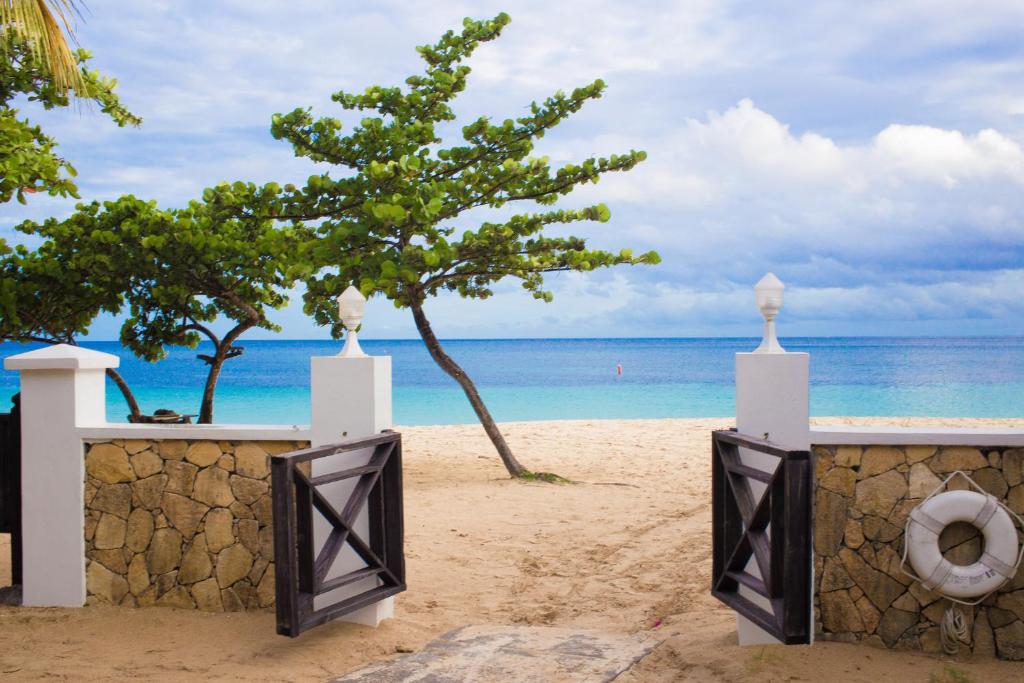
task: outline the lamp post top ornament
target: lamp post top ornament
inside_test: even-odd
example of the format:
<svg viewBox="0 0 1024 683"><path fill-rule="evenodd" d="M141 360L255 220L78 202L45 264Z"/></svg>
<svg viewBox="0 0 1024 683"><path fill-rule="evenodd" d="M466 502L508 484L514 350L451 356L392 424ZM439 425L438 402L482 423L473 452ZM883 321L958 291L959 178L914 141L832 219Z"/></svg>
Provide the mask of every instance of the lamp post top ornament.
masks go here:
<svg viewBox="0 0 1024 683"><path fill-rule="evenodd" d="M342 357L364 357L368 355L360 348L357 335L357 330L360 326L364 317L365 307L367 300L358 289L350 285L337 298L339 310L339 316L347 332L345 345L338 355Z"/></svg>
<svg viewBox="0 0 1024 683"><path fill-rule="evenodd" d="M765 320L765 327L764 336L759 347L754 351L758 353L785 353L785 349L780 345L776 336L775 325L775 319L782 307L785 285L773 273L769 272L759 280L755 287L756 304Z"/></svg>

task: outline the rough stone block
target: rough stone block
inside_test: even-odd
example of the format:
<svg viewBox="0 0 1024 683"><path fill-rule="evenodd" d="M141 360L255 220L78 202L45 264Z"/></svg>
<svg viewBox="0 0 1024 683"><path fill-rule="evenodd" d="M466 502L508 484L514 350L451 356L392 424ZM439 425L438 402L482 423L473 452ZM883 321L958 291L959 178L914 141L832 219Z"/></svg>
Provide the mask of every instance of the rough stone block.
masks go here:
<svg viewBox="0 0 1024 683"><path fill-rule="evenodd" d="M167 474L159 474L147 478L136 481L131 484L133 492L133 505L140 506L150 510L154 510L158 508L168 480Z"/></svg>
<svg viewBox="0 0 1024 683"><path fill-rule="evenodd" d="M125 546L134 552L139 553L144 552L147 548L154 532L154 521L150 512L143 508L135 508L128 517Z"/></svg>
<svg viewBox="0 0 1024 683"><path fill-rule="evenodd" d="M897 597L904 592L905 588L902 584L886 574L873 568L857 553L848 549L841 549L839 555L849 576L879 610L886 610Z"/></svg>
<svg viewBox="0 0 1024 683"><path fill-rule="evenodd" d="M182 536L177 530L170 528L159 529L155 532L147 554L147 564L150 573L162 575L177 569L180 565Z"/></svg>
<svg viewBox="0 0 1024 683"><path fill-rule="evenodd" d="M269 455L264 449L252 443L243 443L235 448L235 470L237 474L256 479L261 479L269 475L270 471L269 464Z"/></svg>
<svg viewBox="0 0 1024 683"><path fill-rule="evenodd" d="M99 487L89 506L91 509L112 514L126 520L131 510L132 494L132 488L127 484L104 484Z"/></svg>
<svg viewBox="0 0 1024 683"><path fill-rule="evenodd" d="M950 473L957 470L966 471L974 471L988 466L988 462L979 449L968 447L947 447L941 447L930 463L933 471L944 473Z"/></svg>
<svg viewBox="0 0 1024 683"><path fill-rule="evenodd" d="M164 460L151 450L145 450L129 457L133 469L137 477L141 479L160 473L163 470Z"/></svg>
<svg viewBox="0 0 1024 683"><path fill-rule="evenodd" d="M201 468L207 467L217 462L222 454L221 450L216 442L206 441L197 441L190 445L185 454L185 460Z"/></svg>
<svg viewBox="0 0 1024 683"><path fill-rule="evenodd" d="M999 499L1003 499L1007 494L1009 487L1002 473L998 470L994 468L989 467L975 471L971 476L976 484L988 493Z"/></svg>
<svg viewBox="0 0 1024 683"><path fill-rule="evenodd" d="M275 575L274 566L270 565L266 570L256 589L256 596L260 607L265 608L274 604L275 600Z"/></svg>
<svg viewBox="0 0 1024 683"><path fill-rule="evenodd" d="M205 524L206 542L209 547L210 552L217 553L235 543L235 538L233 530L233 516L228 509L221 508L215 508L207 515Z"/></svg>
<svg viewBox="0 0 1024 683"><path fill-rule="evenodd" d="M184 496L192 496L195 479L199 469L194 465L184 462L166 461L164 470L168 477L166 484L166 490Z"/></svg>
<svg viewBox="0 0 1024 683"><path fill-rule="evenodd" d="M104 483L113 484L132 481L136 478L129 461L127 453L124 449L109 443L98 443L91 446L86 457L85 465L88 475Z"/></svg>
<svg viewBox="0 0 1024 683"><path fill-rule="evenodd" d="M175 461L181 461L184 457L185 453L188 448L188 443L183 440L160 440L158 444L159 453L164 460Z"/></svg>
<svg viewBox="0 0 1024 683"><path fill-rule="evenodd" d="M1014 613L1018 619L1024 620L1024 590L1020 590L1010 593L1006 593L999 595L997 602L997 606L1001 609Z"/></svg>
<svg viewBox="0 0 1024 683"><path fill-rule="evenodd" d="M981 610L975 620L972 635L972 652L976 655L994 657L996 653L994 635L985 610Z"/></svg>
<svg viewBox="0 0 1024 683"><path fill-rule="evenodd" d="M827 557L833 555L837 552L842 543L847 516L848 500L842 496L824 489L818 489L815 500L814 549L816 554Z"/></svg>
<svg viewBox="0 0 1024 683"><path fill-rule="evenodd" d="M871 634L876 631L881 619L881 613L871 602L866 596L862 596L855 601L856 606L861 616L861 619L864 626L865 633Z"/></svg>
<svg viewBox="0 0 1024 683"><path fill-rule="evenodd" d="M172 525L179 530L186 539L190 539L195 533L201 521L208 511L209 507L186 497L168 492L164 494L162 504L164 513Z"/></svg>
<svg viewBox="0 0 1024 683"><path fill-rule="evenodd" d="M127 566L124 555L121 549L99 550L94 550L87 551L87 556L94 562L98 562L114 573L124 575L127 571Z"/></svg>
<svg viewBox="0 0 1024 683"><path fill-rule="evenodd" d="M834 467L819 480L819 486L827 490L849 497L853 495L857 477L853 470L842 467Z"/></svg>
<svg viewBox="0 0 1024 683"><path fill-rule="evenodd" d="M253 564L253 556L242 544L238 543L225 549L218 554L216 565L216 577L221 588L228 588L237 582L246 577Z"/></svg>
<svg viewBox="0 0 1024 683"><path fill-rule="evenodd" d="M1002 453L1002 468L1003 474L1007 482L1011 486L1016 486L1024 483L1024 449L1008 449Z"/></svg>
<svg viewBox="0 0 1024 683"><path fill-rule="evenodd" d="M820 592L825 593L853 587L854 583L839 560L835 558L827 558L824 567L824 572L821 577L821 585Z"/></svg>
<svg viewBox="0 0 1024 683"><path fill-rule="evenodd" d="M228 507L235 499L229 484L229 473L218 467L208 467L199 472L196 478L192 497L196 500L217 507Z"/></svg>
<svg viewBox="0 0 1024 683"><path fill-rule="evenodd" d="M183 609L195 609L195 604L189 594L188 589L183 586L178 585L173 587L157 599L156 605L162 607L169 607Z"/></svg>
<svg viewBox="0 0 1024 683"><path fill-rule="evenodd" d="M906 462L905 453L898 448L883 446L872 446L864 450L858 474L858 479L867 479L893 469Z"/></svg>
<svg viewBox="0 0 1024 683"><path fill-rule="evenodd" d="M87 592L92 595L100 597L106 602L114 605L119 604L128 591L128 585L124 577L114 573L98 562L93 561L89 563L86 573Z"/></svg>
<svg viewBox="0 0 1024 683"><path fill-rule="evenodd" d="M936 446L905 446L904 450L907 462L910 464L921 462L933 456L938 450Z"/></svg>
<svg viewBox="0 0 1024 683"><path fill-rule="evenodd" d="M1024 661L1024 621L1018 620L1006 626L995 630L995 635L997 654L1000 658L1015 661Z"/></svg>
<svg viewBox="0 0 1024 683"><path fill-rule="evenodd" d="M150 578L144 556L140 554L133 557L128 567L127 578L130 592L135 596L139 596L150 587Z"/></svg>
<svg viewBox="0 0 1024 683"><path fill-rule="evenodd" d="M213 567L209 555L205 534L197 534L187 547L182 557L177 581L182 584L190 584L205 580L211 576Z"/></svg>
<svg viewBox="0 0 1024 683"><path fill-rule="evenodd" d="M221 598L221 593L216 580L211 578L204 581L199 582L192 586L191 593L197 607L202 611L215 612L219 612L223 611L223 604Z"/></svg>
<svg viewBox="0 0 1024 683"><path fill-rule="evenodd" d="M250 478L241 476L233 475L230 479L231 490L238 501L247 505L252 504L268 492L269 488L269 484L265 481Z"/></svg>
<svg viewBox="0 0 1024 683"><path fill-rule="evenodd" d="M887 647L893 647L902 636L912 627L917 624L918 616L917 612L909 612L893 608L889 608L884 613L878 627L877 632Z"/></svg>
<svg viewBox="0 0 1024 683"><path fill-rule="evenodd" d="M101 517L97 526L93 539L93 544L96 549L110 549L121 548L124 544L126 532L126 524L125 520L108 513L104 513Z"/></svg>
<svg viewBox="0 0 1024 683"><path fill-rule="evenodd" d="M859 481L856 486L856 505L862 512L884 518L888 517L898 501L905 497L908 489L906 480L903 475L891 470L884 473Z"/></svg>
<svg viewBox="0 0 1024 683"><path fill-rule="evenodd" d="M911 466L909 480L909 497L916 499L922 499L927 497L941 485L942 481L939 477L934 474L928 466L922 463L918 463Z"/></svg>

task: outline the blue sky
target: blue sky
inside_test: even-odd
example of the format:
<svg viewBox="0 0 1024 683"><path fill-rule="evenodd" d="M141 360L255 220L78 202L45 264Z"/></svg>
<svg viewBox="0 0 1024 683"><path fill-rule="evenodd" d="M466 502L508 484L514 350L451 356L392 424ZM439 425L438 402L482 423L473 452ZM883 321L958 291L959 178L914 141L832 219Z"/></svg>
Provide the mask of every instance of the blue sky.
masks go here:
<svg viewBox="0 0 1024 683"><path fill-rule="evenodd" d="M119 79L122 100L145 120L141 130L119 130L96 112L27 112L59 140L62 153L77 166L84 200L131 193L177 206L220 180L299 181L321 170L269 136L270 115L303 106L350 121L328 99L333 91L399 83L421 67L413 46L431 42L466 16L487 17L506 10L513 19L502 38L477 51L469 87L455 107L465 121L485 113L501 119L522 113L531 101L603 77L608 93L543 140L537 151L558 162L640 148L649 159L632 173L609 177L566 198L567 208L605 200L613 213L610 223L574 227L598 246L660 251L662 265L550 278L555 303L537 303L511 281L485 303L443 297L427 307L441 337L756 335L760 329L750 286L771 269L789 286L779 325L781 335L909 335L1024 334L1024 42L1019 40L1024 4L1016 2L617 2L613 0L542 2L399 2L257 1L121 3L93 0L77 34L101 71ZM383 301L371 301L364 327L367 338L414 337L410 315ZM24 219L67 214L73 204L35 195L30 206L3 205L0 234L16 242L11 226ZM288 338L327 336L302 314L298 292L291 307L274 315ZM117 320L103 318L94 326L93 339L116 338Z"/></svg>

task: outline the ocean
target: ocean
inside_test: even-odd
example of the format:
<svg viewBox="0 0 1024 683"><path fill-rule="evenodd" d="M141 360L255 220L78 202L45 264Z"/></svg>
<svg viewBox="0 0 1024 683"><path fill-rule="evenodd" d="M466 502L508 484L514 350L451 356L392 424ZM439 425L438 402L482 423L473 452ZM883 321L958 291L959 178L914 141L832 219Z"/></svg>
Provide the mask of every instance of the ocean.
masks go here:
<svg viewBox="0 0 1024 683"><path fill-rule="evenodd" d="M443 342L448 352L470 373L495 418L500 421L571 419L698 417L731 416L734 411L734 353L753 350L760 340L729 338L658 339L564 339L452 340ZM820 416L1024 417L1024 338L870 338L786 338L781 341L788 350L811 353L811 414ZM226 362L216 393L215 421L221 423L308 424L310 357L338 353L341 341L243 341L244 355ZM400 425L473 423L476 419L460 388L434 364L420 340L360 341L367 353L393 357L394 423ZM210 349L175 349L166 360L152 364L137 359L115 342L95 342L82 345L121 356L121 372L132 387L145 413L167 407L182 413L197 413L207 366L194 356ZM108 381L108 419L125 422L127 407L114 385ZM5 411L17 387L17 373L0 370L0 411ZM0 358L39 347L0 343Z"/></svg>

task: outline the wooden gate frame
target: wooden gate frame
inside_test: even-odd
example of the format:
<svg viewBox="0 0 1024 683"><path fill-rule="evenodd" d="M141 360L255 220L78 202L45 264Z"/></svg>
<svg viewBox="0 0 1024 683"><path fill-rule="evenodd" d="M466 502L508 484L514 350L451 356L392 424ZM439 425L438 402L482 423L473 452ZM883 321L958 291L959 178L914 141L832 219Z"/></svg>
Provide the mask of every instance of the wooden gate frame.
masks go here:
<svg viewBox="0 0 1024 683"><path fill-rule="evenodd" d="M811 581L812 573L811 526L812 520L810 455L808 451L785 449L773 443L728 430L712 432L712 470L713 554L712 595L784 644L809 644L811 636ZM740 447L779 458L773 473L743 465L739 453ZM739 593L740 584L768 600L772 610L767 610ZM764 483L767 487L760 499L754 497L750 479ZM755 560L761 578L744 570L752 556Z"/></svg>
<svg viewBox="0 0 1024 683"><path fill-rule="evenodd" d="M401 437L399 433L387 431L376 436L271 456L277 630L279 634L294 637L311 628L406 590L403 542L402 459ZM298 467L317 459L368 448L374 449L366 465L317 476L307 475ZM314 598L348 584L370 578L379 579L379 586L321 608L314 610ZM360 478L341 513L317 490L319 486L355 477ZM331 579L326 579L335 558L347 543L368 566ZM319 553L314 552L313 515L314 508L331 524L332 530ZM358 536L353 527L364 505L368 505L369 525L369 542Z"/></svg>
<svg viewBox="0 0 1024 683"><path fill-rule="evenodd" d="M12 584L17 586L23 583L21 503L21 452L20 393L12 397L13 407L9 414L0 414L0 532L11 534L11 558Z"/></svg>

